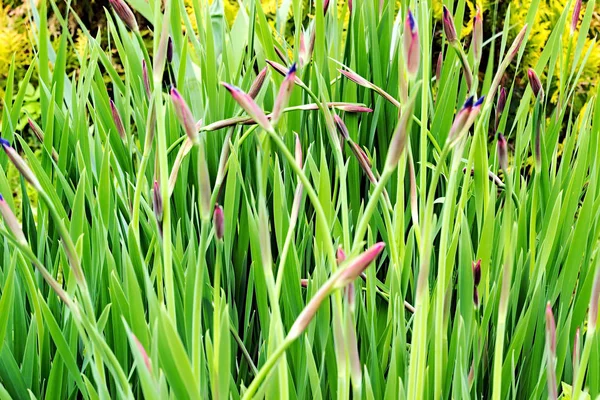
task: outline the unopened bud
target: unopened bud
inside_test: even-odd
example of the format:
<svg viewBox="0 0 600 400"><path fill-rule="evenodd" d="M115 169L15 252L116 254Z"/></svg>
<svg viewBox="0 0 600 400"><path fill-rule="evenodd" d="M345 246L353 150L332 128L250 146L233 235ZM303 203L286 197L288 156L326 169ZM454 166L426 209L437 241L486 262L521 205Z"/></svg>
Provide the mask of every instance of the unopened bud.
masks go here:
<svg viewBox="0 0 600 400"><path fill-rule="evenodd" d="M126 137L126 135L124 125L121 117L118 110L115 105L115 104L111 98L110 102L111 114L119 135L123 141Z"/></svg>
<svg viewBox="0 0 600 400"><path fill-rule="evenodd" d="M472 42L474 58L478 62L480 61L481 57L483 41L483 26L481 10L477 5L477 10L473 22L473 31Z"/></svg>
<svg viewBox="0 0 600 400"><path fill-rule="evenodd" d="M341 245L340 245L337 250L336 258L337 262L338 265L345 261L346 259L346 255Z"/></svg>
<svg viewBox="0 0 600 400"><path fill-rule="evenodd" d="M19 243L23 245L27 245L27 240L16 217L7 203L0 193L0 216L1 214L5 225Z"/></svg>
<svg viewBox="0 0 600 400"><path fill-rule="evenodd" d="M153 185L153 210L155 214L157 221L161 222L162 221L163 213L163 202L161 193L159 183L156 179Z"/></svg>
<svg viewBox="0 0 600 400"><path fill-rule="evenodd" d="M403 110L390 143L386 160L386 168L396 168L402 154L406 145L408 132L410 131L413 117L413 109L415 97L412 96Z"/></svg>
<svg viewBox="0 0 600 400"><path fill-rule="evenodd" d="M173 41L171 36L168 37L168 38L166 54L166 59L168 63L171 63L173 59Z"/></svg>
<svg viewBox="0 0 600 400"><path fill-rule="evenodd" d="M499 164L501 169L505 171L507 170L508 166L508 161L507 144L506 140L502 134L498 132L497 139L497 149Z"/></svg>
<svg viewBox="0 0 600 400"><path fill-rule="evenodd" d="M349 132L346 125L345 124L341 118L336 114L334 116L334 121L338 132L342 137L345 141L349 139Z"/></svg>
<svg viewBox="0 0 600 400"><path fill-rule="evenodd" d="M265 79L267 71L267 67L264 67L259 73L255 79L254 80L249 90L248 95L253 99L255 99L258 95L263 86Z"/></svg>
<svg viewBox="0 0 600 400"><path fill-rule="evenodd" d="M441 78L441 75L443 63L443 55L441 51L438 55L436 66L436 73L435 73L437 85L438 83L438 86Z"/></svg>
<svg viewBox="0 0 600 400"><path fill-rule="evenodd" d="M271 117L271 123L276 126L283 112L283 109L288 105L289 101L294 84L295 79L296 75L296 64L294 63L289 69L284 80L281 85L278 95L275 101L274 108Z"/></svg>
<svg viewBox="0 0 600 400"><path fill-rule="evenodd" d="M409 77L414 78L419 69L420 57L421 54L418 30L412 13L409 9L407 15L405 22L403 37L403 42L404 58L406 65L406 69Z"/></svg>
<svg viewBox="0 0 600 400"><path fill-rule="evenodd" d="M270 132L274 132L273 127L263 111L254 101L251 97L240 89L233 85L223 82L222 84L229 92L234 99L248 114L256 123L266 131Z"/></svg>
<svg viewBox="0 0 600 400"><path fill-rule="evenodd" d="M500 90L495 112L495 132L498 129L501 117L504 110L506 104L507 96L506 91L504 87L501 87Z"/></svg>
<svg viewBox="0 0 600 400"><path fill-rule="evenodd" d="M576 0L573 12L571 21L570 30L571 35L576 31L579 20L580 12L581 12L582 0Z"/></svg>
<svg viewBox="0 0 600 400"><path fill-rule="evenodd" d="M302 168L303 166L303 162L302 145L300 141L299 135L295 132L295 160L299 167Z"/></svg>
<svg viewBox="0 0 600 400"><path fill-rule="evenodd" d="M213 215L213 223L215 231L215 235L218 240L222 240L224 236L224 219L223 208L218 204L216 204Z"/></svg>
<svg viewBox="0 0 600 400"><path fill-rule="evenodd" d="M148 98L151 98L151 89L149 77L148 68L145 60L142 60L142 61L143 83L146 94Z"/></svg>
<svg viewBox="0 0 600 400"><path fill-rule="evenodd" d="M38 191L42 190L39 182L37 178L33 172L22 157L18 153L10 144L6 139L0 138L0 145L3 149L9 159L24 178Z"/></svg>
<svg viewBox="0 0 600 400"><path fill-rule="evenodd" d="M379 242L374 245L358 256L354 259L350 261L348 265L344 268L335 280L334 285L335 288L341 288L352 282L361 275L361 274L381 252L385 248L385 243Z"/></svg>
<svg viewBox="0 0 600 400"><path fill-rule="evenodd" d="M130 7L126 4L124 0L109 0L110 4L117 15L125 24L131 30L135 32L139 30L137 22L135 16L132 11Z"/></svg>
<svg viewBox="0 0 600 400"><path fill-rule="evenodd" d="M176 88L173 87L171 90L171 96L174 108L176 115L184 129L190 140L195 144L197 144L199 139L198 131L191 111L187 104Z"/></svg>
<svg viewBox="0 0 600 400"><path fill-rule="evenodd" d="M452 44L457 43L457 35L453 18L446 6L443 6L443 25L444 31L448 41Z"/></svg>
<svg viewBox="0 0 600 400"><path fill-rule="evenodd" d="M540 101L542 101L544 96L544 92L541 81L540 80L538 76L534 70L530 68L528 71L528 74L529 82L535 97L540 99Z"/></svg>
<svg viewBox="0 0 600 400"><path fill-rule="evenodd" d="M545 311L546 319L546 334L549 345L549 348L553 356L556 354L556 326L550 302L548 302L546 308L546 313Z"/></svg>
<svg viewBox="0 0 600 400"><path fill-rule="evenodd" d="M477 286L479 285L481 278L481 259L477 259L479 260L473 262L472 265L473 275L474 285Z"/></svg>

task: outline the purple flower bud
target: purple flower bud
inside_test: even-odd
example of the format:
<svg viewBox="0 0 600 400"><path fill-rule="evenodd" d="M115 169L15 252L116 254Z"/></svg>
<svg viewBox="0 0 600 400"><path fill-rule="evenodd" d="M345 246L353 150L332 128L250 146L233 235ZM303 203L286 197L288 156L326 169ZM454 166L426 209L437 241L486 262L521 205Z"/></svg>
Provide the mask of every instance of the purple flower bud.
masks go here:
<svg viewBox="0 0 600 400"><path fill-rule="evenodd" d="M548 301L546 308L545 317L546 315L546 335L552 355L555 355L556 351L556 327L551 305Z"/></svg>
<svg viewBox="0 0 600 400"><path fill-rule="evenodd" d="M479 308L480 302L479 296L478 289L475 285L473 288L473 300L474 306L475 308Z"/></svg>
<svg viewBox="0 0 600 400"><path fill-rule="evenodd" d="M573 12L571 21L570 30L571 35L576 31L579 19L580 13L581 12L582 0L576 0Z"/></svg>
<svg viewBox="0 0 600 400"><path fill-rule="evenodd" d="M352 14L353 6L353 0L348 0L348 6L350 14Z"/></svg>
<svg viewBox="0 0 600 400"><path fill-rule="evenodd" d="M294 86L294 82L296 75L296 64L294 63L290 68L284 80L281 85L277 98L276 98L273 111L271 115L271 123L276 126L283 112L283 110L287 105L291 96L291 92Z"/></svg>
<svg viewBox="0 0 600 400"><path fill-rule="evenodd" d="M378 242L361 254L352 260L348 262L347 266L340 272L339 276L334 280L334 288L342 288L355 280L375 259L385 247L385 243L381 242Z"/></svg>
<svg viewBox="0 0 600 400"><path fill-rule="evenodd" d="M478 62L480 61L481 57L483 41L483 27L481 9L477 5L477 10L473 22L473 34L472 41L474 58Z"/></svg>
<svg viewBox="0 0 600 400"><path fill-rule="evenodd" d="M358 163L365 173L371 182L375 184L377 181L372 171L372 165L370 161L368 156L362 148L354 142L350 142L353 153L357 159Z"/></svg>
<svg viewBox="0 0 600 400"><path fill-rule="evenodd" d="M335 104L335 108L340 110L343 111L353 113L369 113L373 111L372 109L364 106L352 104L350 103L337 103L339 104Z"/></svg>
<svg viewBox="0 0 600 400"><path fill-rule="evenodd" d="M304 278L302 278L301 277L300 282L301 287L306 288L308 287L308 279Z"/></svg>
<svg viewBox="0 0 600 400"><path fill-rule="evenodd" d="M338 133L342 136L344 140L348 140L350 136L347 127L341 118L336 114L334 114L334 120Z"/></svg>
<svg viewBox="0 0 600 400"><path fill-rule="evenodd" d="M112 99L110 101L111 114L119 135L124 141L126 137L125 129L120 115Z"/></svg>
<svg viewBox="0 0 600 400"><path fill-rule="evenodd" d="M507 144L506 140L502 134L498 132L497 139L497 149L499 164L501 169L505 171L507 170L508 166L508 161Z"/></svg>
<svg viewBox="0 0 600 400"><path fill-rule="evenodd" d="M538 76L534 70L530 68L528 71L528 74L529 82L535 97L540 99L541 102L544 96L544 92L541 81L540 80Z"/></svg>
<svg viewBox="0 0 600 400"><path fill-rule="evenodd" d="M452 44L457 43L457 35L453 18L446 6L443 6L443 25L444 31L448 41Z"/></svg>
<svg viewBox="0 0 600 400"><path fill-rule="evenodd" d="M255 99L258 95L263 86L266 76L267 71L267 67L264 67L259 73L253 82L248 93L249 96L253 99Z"/></svg>
<svg viewBox="0 0 600 400"><path fill-rule="evenodd" d="M600 268L598 268L596 272L591 294L589 309L588 326L588 331L595 331L598 315L598 309L600 297Z"/></svg>
<svg viewBox="0 0 600 400"><path fill-rule="evenodd" d="M125 24L131 30L135 32L139 30L137 22L135 16L132 11L130 7L126 4L124 0L109 0L110 4L117 15Z"/></svg>
<svg viewBox="0 0 600 400"><path fill-rule="evenodd" d="M508 51L507 55L508 59L507 57L508 62L510 62L518 52L521 46L527 31L528 26L529 25L525 24L514 40L511 46Z"/></svg>
<svg viewBox="0 0 600 400"><path fill-rule="evenodd" d="M184 129L189 138L194 144L198 144L199 137L194 118L187 104L180 94L174 86L171 90L171 96L174 108L176 115Z"/></svg>
<svg viewBox="0 0 600 400"><path fill-rule="evenodd" d="M23 245L27 245L27 240L16 217L12 211L10 207L4 199L0 193L0 216L1 214L5 225L19 243Z"/></svg>
<svg viewBox="0 0 600 400"><path fill-rule="evenodd" d="M456 115L447 138L448 141L455 141L463 130L465 126L472 108L473 108L474 97L470 96L466 101L460 111Z"/></svg>
<svg viewBox="0 0 600 400"><path fill-rule="evenodd" d="M348 79L361 86L368 88L372 88L373 86L370 82L353 71L348 70L338 69L338 71Z"/></svg>
<svg viewBox="0 0 600 400"><path fill-rule="evenodd" d="M477 259L479 260L472 262L472 268L473 274L474 286L478 286L480 282L481 278L481 259Z"/></svg>
<svg viewBox="0 0 600 400"><path fill-rule="evenodd" d="M218 204L216 204L213 215L213 223L215 231L215 235L218 240L222 240L224 236L224 219L223 208Z"/></svg>
<svg viewBox="0 0 600 400"><path fill-rule="evenodd" d="M346 259L346 255L341 245L340 245L337 250L336 257L337 263L338 265L345 261Z"/></svg>
<svg viewBox="0 0 600 400"><path fill-rule="evenodd" d="M435 73L437 85L438 83L438 86L441 78L441 75L443 63L443 55L441 51L438 55L436 66L436 73Z"/></svg>
<svg viewBox="0 0 600 400"><path fill-rule="evenodd" d="M248 114L255 122L265 130L269 132L274 132L273 127L263 111L254 101L249 95L245 93L240 89L233 85L226 83L222 82L222 84L230 93L234 99Z"/></svg>
<svg viewBox="0 0 600 400"><path fill-rule="evenodd" d="M159 183L156 179L153 185L153 210L155 214L157 221L160 222L162 221L163 213L163 201L160 190Z"/></svg>
<svg viewBox="0 0 600 400"><path fill-rule="evenodd" d="M146 61L142 59L142 65L143 79L144 89L149 100L151 96L151 89L148 71Z"/></svg>
<svg viewBox="0 0 600 400"><path fill-rule="evenodd" d="M171 36L168 37L168 38L166 54L166 58L168 63L171 63L173 59L173 41Z"/></svg>
<svg viewBox="0 0 600 400"><path fill-rule="evenodd" d="M323 6L323 10L324 14L326 14L328 10L329 6L330 0L324 0Z"/></svg>
<svg viewBox="0 0 600 400"><path fill-rule="evenodd" d="M22 157L18 153L13 147L11 147L9 142L3 138L0 138L0 145L3 149L9 159L20 173L36 190L41 191L42 189L40 184L37 178L33 172Z"/></svg>
<svg viewBox="0 0 600 400"><path fill-rule="evenodd" d="M495 129L493 130L497 131L502 114L504 110L507 98L507 96L506 91L504 87L500 87L499 95L496 107L495 120Z"/></svg>
<svg viewBox="0 0 600 400"><path fill-rule="evenodd" d="M419 69L420 57L420 45L418 31L412 12L408 10L404 28L403 41L404 58L406 65L406 69L409 77L414 78Z"/></svg>

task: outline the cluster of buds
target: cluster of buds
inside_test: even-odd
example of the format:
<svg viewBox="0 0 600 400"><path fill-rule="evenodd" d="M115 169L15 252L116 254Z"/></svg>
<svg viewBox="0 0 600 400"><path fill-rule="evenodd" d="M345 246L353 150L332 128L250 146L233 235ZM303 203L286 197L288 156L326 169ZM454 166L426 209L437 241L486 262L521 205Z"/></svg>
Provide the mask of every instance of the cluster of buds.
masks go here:
<svg viewBox="0 0 600 400"><path fill-rule="evenodd" d="M475 308L479 308L480 301L478 289L481 279L481 259L478 260L473 262L472 261L473 284L473 299Z"/></svg>

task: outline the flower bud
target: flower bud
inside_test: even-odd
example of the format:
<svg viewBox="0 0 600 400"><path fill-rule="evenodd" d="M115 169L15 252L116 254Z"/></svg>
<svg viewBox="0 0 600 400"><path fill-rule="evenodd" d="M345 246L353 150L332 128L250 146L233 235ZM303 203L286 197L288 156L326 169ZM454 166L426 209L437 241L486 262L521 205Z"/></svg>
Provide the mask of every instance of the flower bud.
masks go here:
<svg viewBox="0 0 600 400"><path fill-rule="evenodd" d="M412 12L408 10L404 28L403 41L404 58L406 65L406 69L409 77L413 79L419 69L420 57L420 45L418 31Z"/></svg>
<svg viewBox="0 0 600 400"><path fill-rule="evenodd" d="M372 88L373 86L370 82L353 71L349 70L339 69L337 70L348 79L361 86L368 88Z"/></svg>
<svg viewBox="0 0 600 400"><path fill-rule="evenodd" d="M264 67L259 73L253 82L249 90L248 95L253 99L255 99L258 95L263 86L265 79L267 71L267 67Z"/></svg>
<svg viewBox="0 0 600 400"><path fill-rule="evenodd" d="M528 71L528 76L530 85L535 97L540 99L540 101L542 101L544 96L544 92L541 81L540 80L538 76L534 70L530 68Z"/></svg>
<svg viewBox="0 0 600 400"><path fill-rule="evenodd" d="M478 289L475 285L473 288L473 300L474 306L475 308L479 308L480 302L479 296Z"/></svg>
<svg viewBox="0 0 600 400"><path fill-rule="evenodd" d="M373 111L372 109L364 106L350 103L335 103L335 108L342 111L353 113L369 113Z"/></svg>
<svg viewBox="0 0 600 400"><path fill-rule="evenodd" d="M346 255L341 245L340 245L337 250L336 257L337 263L338 265L345 261L346 259Z"/></svg>
<svg viewBox="0 0 600 400"><path fill-rule="evenodd" d="M190 140L195 144L197 144L199 139L198 131L196 127L192 113L187 104L180 94L174 86L171 90L171 96L174 108L176 115L184 129Z"/></svg>
<svg viewBox="0 0 600 400"><path fill-rule="evenodd" d="M1 214L5 225L19 243L23 245L27 245L27 240L22 230L21 226L16 217L7 203L0 193L0 216Z"/></svg>
<svg viewBox="0 0 600 400"><path fill-rule="evenodd" d="M271 117L271 123L276 126L283 112L283 110L287 105L291 96L291 92L294 86L294 82L296 75L296 64L294 63L289 69L284 80L281 85L278 95L275 101L274 108Z"/></svg>
<svg viewBox="0 0 600 400"><path fill-rule="evenodd" d="M436 73L435 73L437 85L438 83L438 86L441 78L441 75L443 63L443 55L441 51L438 55L436 66Z"/></svg>
<svg viewBox="0 0 600 400"><path fill-rule="evenodd" d="M218 204L216 204L215 207L213 215L213 223L215 231L215 235L218 240L222 240L224 236L224 219L223 208Z"/></svg>
<svg viewBox="0 0 600 400"><path fill-rule="evenodd" d="M124 0L109 0L110 4L117 15L129 29L137 33L139 29L135 16L130 7L126 4Z"/></svg>
<svg viewBox="0 0 600 400"><path fill-rule="evenodd" d="M473 278L474 282L474 286L478 286L480 282L481 278L481 259L477 259L479 260L472 262Z"/></svg>
<svg viewBox="0 0 600 400"><path fill-rule="evenodd" d="M9 159L20 173L36 190L41 191L42 189L40 184L37 178L33 172L22 157L18 153L10 144L6 139L0 138L0 145L3 149Z"/></svg>
<svg viewBox="0 0 600 400"><path fill-rule="evenodd" d="M144 361L144 363L149 372L152 372L152 367L151 360L142 344L138 339L133 333L131 333L133 340L135 343L138 350L141 354Z"/></svg>
<svg viewBox="0 0 600 400"><path fill-rule="evenodd" d="M448 141L455 141L460 133L463 129L466 123L474 103L474 97L470 96L466 101L463 106L460 110L456 115L447 138Z"/></svg>
<svg viewBox="0 0 600 400"><path fill-rule="evenodd" d="M473 22L473 32L472 41L473 51L474 57L478 64L481 59L482 48L483 42L483 27L481 9L477 5L477 10Z"/></svg>
<svg viewBox="0 0 600 400"><path fill-rule="evenodd" d="M349 132L346 125L345 124L341 118L336 114L334 114L334 120L338 133L342 136L344 140L348 140L349 138Z"/></svg>
<svg viewBox="0 0 600 400"><path fill-rule="evenodd" d="M149 100L151 97L151 89L148 71L146 62L147 61L143 60L142 61L143 82L146 94Z"/></svg>
<svg viewBox="0 0 600 400"><path fill-rule="evenodd" d="M119 135L121 139L125 140L126 136L124 125L118 110L115 105L112 99L110 101L111 114Z"/></svg>
<svg viewBox="0 0 600 400"><path fill-rule="evenodd" d="M161 222L162 221L163 213L163 202L160 189L159 182L155 179L153 186L153 199L152 197L153 203L153 210L155 214L157 221Z"/></svg>
<svg viewBox="0 0 600 400"><path fill-rule="evenodd" d="M589 309L588 326L588 331L595 331L598 315L598 309L600 297L600 268L598 268L596 272L591 294Z"/></svg>
<svg viewBox="0 0 600 400"><path fill-rule="evenodd" d="M458 40L453 18L446 6L443 6L443 26L445 34L449 43L454 45Z"/></svg>
<svg viewBox="0 0 600 400"><path fill-rule="evenodd" d="M352 282L361 275L361 274L381 252L385 248L385 243L379 242L374 245L348 263L348 264L341 272L334 282L334 288L341 288Z"/></svg>
<svg viewBox="0 0 600 400"><path fill-rule="evenodd" d="M507 96L506 91L504 87L500 87L499 95L496 107L495 118L495 127L494 131L497 131L500 121L502 114L504 110L507 98Z"/></svg>
<svg viewBox="0 0 600 400"><path fill-rule="evenodd" d="M171 36L168 37L168 38L166 54L166 59L168 63L171 63L173 59L173 41Z"/></svg>
<svg viewBox="0 0 600 400"><path fill-rule="evenodd" d="M234 99L248 114L255 122L265 130L269 132L274 132L273 127L263 111L254 101L249 95L245 93L240 89L233 85L226 83L222 82L222 84L230 93Z"/></svg>
<svg viewBox="0 0 600 400"><path fill-rule="evenodd" d="M507 141L501 133L498 133L497 138L497 149L499 164L501 169L505 171L507 170L508 166Z"/></svg>
<svg viewBox="0 0 600 400"><path fill-rule="evenodd" d="M514 40L511 46L508 51L507 55L508 59L507 57L508 62L510 62L518 52L521 46L524 39L525 35L527 32L528 25L526 24L525 24Z"/></svg>
<svg viewBox="0 0 600 400"><path fill-rule="evenodd" d="M548 301L546 308L545 317L546 315L546 336L549 344L549 348L553 356L556 354L556 327L551 305Z"/></svg>
<svg viewBox="0 0 600 400"><path fill-rule="evenodd" d="M578 23L581 10L582 2L582 0L576 0L572 16L570 27L570 34L573 35L577 28Z"/></svg>
<svg viewBox="0 0 600 400"><path fill-rule="evenodd" d="M300 281L301 287L306 288L308 287L308 279L304 278L301 278Z"/></svg>

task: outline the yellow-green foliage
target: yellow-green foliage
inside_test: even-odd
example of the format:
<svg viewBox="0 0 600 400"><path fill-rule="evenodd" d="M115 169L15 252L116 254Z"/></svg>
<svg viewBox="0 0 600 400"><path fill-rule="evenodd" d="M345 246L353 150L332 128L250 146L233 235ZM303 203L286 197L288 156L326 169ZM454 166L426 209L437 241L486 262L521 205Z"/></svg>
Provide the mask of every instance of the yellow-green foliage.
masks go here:
<svg viewBox="0 0 600 400"><path fill-rule="evenodd" d="M15 71L15 80L17 81L25 72L27 66L29 65L32 55L25 15L17 10L10 10L8 6L4 6L3 2L0 0L0 96L4 95L5 81L9 73L9 69L14 57Z"/></svg>

